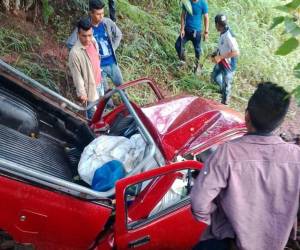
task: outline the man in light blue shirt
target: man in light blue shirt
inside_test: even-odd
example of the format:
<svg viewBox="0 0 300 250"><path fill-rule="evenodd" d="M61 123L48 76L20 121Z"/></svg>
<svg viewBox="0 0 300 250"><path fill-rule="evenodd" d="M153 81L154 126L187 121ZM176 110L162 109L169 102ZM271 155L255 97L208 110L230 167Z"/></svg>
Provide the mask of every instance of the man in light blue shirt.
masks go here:
<svg viewBox="0 0 300 250"><path fill-rule="evenodd" d="M199 61L201 52L201 39L202 35L205 41L208 37L209 22L208 11L208 5L206 0L190 0L191 5L192 9L192 14L188 12L185 6L183 6L181 17L181 26L180 35L177 40L175 46L178 56L181 62L181 64L185 64L185 53L184 49L185 45L188 41L192 41L195 52L195 59L194 72L196 73L198 69L199 65ZM204 20L204 30L202 34L202 17Z"/></svg>

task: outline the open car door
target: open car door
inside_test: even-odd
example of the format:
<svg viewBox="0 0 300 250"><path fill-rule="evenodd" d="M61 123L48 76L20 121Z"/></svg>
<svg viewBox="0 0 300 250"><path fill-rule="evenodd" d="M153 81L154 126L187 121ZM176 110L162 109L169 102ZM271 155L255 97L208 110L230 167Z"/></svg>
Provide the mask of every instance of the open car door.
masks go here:
<svg viewBox="0 0 300 250"><path fill-rule="evenodd" d="M115 245L117 249L138 249L157 250L170 249L183 250L190 249L196 244L206 227L204 223L199 222L192 216L189 195L193 182L193 172L199 170L203 167L199 162L193 161L186 161L162 167L120 180L116 186L116 213L115 236Z"/></svg>

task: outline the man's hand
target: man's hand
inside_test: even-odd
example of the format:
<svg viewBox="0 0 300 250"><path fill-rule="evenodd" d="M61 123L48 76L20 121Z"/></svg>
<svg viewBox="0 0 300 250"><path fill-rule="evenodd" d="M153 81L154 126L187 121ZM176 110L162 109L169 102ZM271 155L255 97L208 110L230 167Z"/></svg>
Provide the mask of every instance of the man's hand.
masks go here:
<svg viewBox="0 0 300 250"><path fill-rule="evenodd" d="M206 41L208 40L208 33L209 32L205 31L203 33L203 40Z"/></svg>
<svg viewBox="0 0 300 250"><path fill-rule="evenodd" d="M182 29L180 31L180 36L182 39L185 35L185 31L186 30Z"/></svg>
<svg viewBox="0 0 300 250"><path fill-rule="evenodd" d="M212 57L213 62L217 64L223 59L223 57L219 55L215 55L217 56Z"/></svg>
<svg viewBox="0 0 300 250"><path fill-rule="evenodd" d="M79 96L78 98L81 103L84 104L86 103L88 99L87 100L87 96Z"/></svg>

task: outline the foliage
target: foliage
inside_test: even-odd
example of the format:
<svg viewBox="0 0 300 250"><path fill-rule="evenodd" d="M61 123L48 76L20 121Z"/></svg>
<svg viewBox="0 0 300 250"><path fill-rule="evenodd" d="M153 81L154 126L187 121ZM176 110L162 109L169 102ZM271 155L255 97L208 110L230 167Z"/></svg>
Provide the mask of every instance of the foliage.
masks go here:
<svg viewBox="0 0 300 250"><path fill-rule="evenodd" d="M117 2L120 15L118 22L124 34L124 38L118 51L119 59L126 80L134 79L141 76L149 76L155 78L159 84L173 93L177 93L182 91L205 96L219 100L218 87L211 84L210 75L214 65L205 57L214 50L217 44L220 35L216 32L213 21L210 25L209 42L202 42L203 54L201 61L204 65L201 76L195 76L192 72L194 53L191 43L187 44L187 50L188 66L184 69L178 69L177 64L178 60L174 46L180 27L180 0L158 1L134 0L121 0ZM281 1L263 0L245 0L241 1L231 0L218 0L216 1L208 1L210 21L218 13L222 12L228 16L230 26L237 38L241 51L233 89L233 100L232 105L236 108L242 110L247 100L257 83L262 80L269 80L277 82L291 90L295 87L295 80L290 71L291 66L297 62L300 56L282 58L274 55L274 51L278 46L281 40L281 31L272 32L268 30L277 11L272 8Z"/></svg>
<svg viewBox="0 0 300 250"><path fill-rule="evenodd" d="M178 60L174 46L176 40L179 34L180 26L181 0L117 0L117 24L123 32L123 38L117 53L118 59L125 81L131 80L146 76L154 78L163 89L169 94L175 94L182 92L200 95L219 100L218 87L211 83L210 75L214 65L205 57L216 48L219 37L212 20L210 24L209 41L202 43L202 53L201 62L204 66L200 76L193 75L192 71L194 60L194 53L191 43L187 43L187 67L183 69L178 69ZM208 0L210 21L218 13L222 12L228 16L230 26L237 38L241 52L233 87L233 96L231 104L236 108L242 110L248 98L251 94L257 82L263 80L271 80L282 84L290 90L295 89L295 79L290 68L298 63L300 59L299 54L291 53L284 57L273 55L276 49L282 41L282 30L277 28L273 31L268 30L272 23L272 18L278 14L278 10L272 8L280 4L282 0ZM0 55L12 53L16 53L19 59L17 66L25 70L32 76L60 91L65 91L61 87L66 85L65 73L48 66L44 58L40 58L31 54L39 45L34 36L11 30L7 36L3 28L0 32ZM63 45L73 28L73 24L82 16L86 14L88 7L88 0L72 0L68 1L54 0L48 0L55 12L49 18L49 23L47 27L42 27L48 32L54 30L54 36L58 42L57 46ZM297 34L298 30L293 28L293 17L287 13L276 19L274 27L280 23L286 25L292 34ZM295 40L291 40L291 44L297 45ZM142 96L143 88L137 93ZM300 75L300 66L298 66L298 75Z"/></svg>
<svg viewBox="0 0 300 250"><path fill-rule="evenodd" d="M23 34L14 30L1 27L0 28L0 55L2 56L6 54L15 53L21 54L27 51L33 51L35 47L39 46L40 42L39 38L37 37L31 37L26 34Z"/></svg>
<svg viewBox="0 0 300 250"><path fill-rule="evenodd" d="M78 7L80 9L86 11L88 10L88 1L86 0L72 0L71 3Z"/></svg>
<svg viewBox="0 0 300 250"><path fill-rule="evenodd" d="M49 19L54 13L54 8L49 4L49 0L44 0L40 1L42 2L42 13L43 19L46 25L47 24L48 24Z"/></svg>
<svg viewBox="0 0 300 250"><path fill-rule="evenodd" d="M33 36L26 34L22 34L20 31L1 27L0 30L0 56L4 58L15 58L13 66L20 69L25 73L52 89L61 94L60 86L57 84L65 77L63 72L58 69L49 68L44 59L40 55L35 52L40 45L41 41L39 37Z"/></svg>
<svg viewBox="0 0 300 250"><path fill-rule="evenodd" d="M276 53L278 55L285 56L295 51L299 47L300 23L300 0L293 0L285 5L277 6L276 9L281 11L283 15L274 18L273 23L270 28L272 29L276 27L281 24L285 25L284 26L284 30L283 35L288 37L277 50ZM300 104L300 86L297 86L292 93L294 94ZM294 68L294 75L300 80L300 62Z"/></svg>

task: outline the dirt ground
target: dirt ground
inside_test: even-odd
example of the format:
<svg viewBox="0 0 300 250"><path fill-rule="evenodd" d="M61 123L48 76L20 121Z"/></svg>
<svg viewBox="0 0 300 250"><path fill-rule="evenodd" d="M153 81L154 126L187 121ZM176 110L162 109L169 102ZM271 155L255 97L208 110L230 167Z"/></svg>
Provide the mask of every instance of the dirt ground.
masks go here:
<svg viewBox="0 0 300 250"><path fill-rule="evenodd" d="M28 36L35 37L33 36L39 37L40 41L40 45L38 48L34 48L34 52L39 55L42 59L46 61L50 68L54 68L65 69L66 65L67 55L68 57L68 51L64 44L59 44L56 40L54 35L54 31L48 27L44 29L43 24L38 21L35 23L26 20L25 14L24 13L17 16L7 16L2 14L0 17L1 26L7 28L14 29L23 34Z"/></svg>
<svg viewBox="0 0 300 250"><path fill-rule="evenodd" d="M281 134L282 137L286 140L291 142L295 142L296 138L300 136L300 107L297 105L295 100L293 100L290 106L290 109L284 122L283 123L276 132L277 134Z"/></svg>

